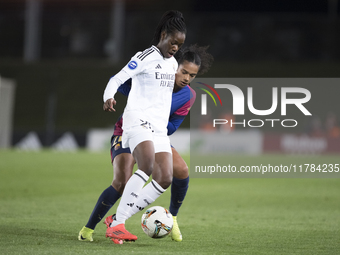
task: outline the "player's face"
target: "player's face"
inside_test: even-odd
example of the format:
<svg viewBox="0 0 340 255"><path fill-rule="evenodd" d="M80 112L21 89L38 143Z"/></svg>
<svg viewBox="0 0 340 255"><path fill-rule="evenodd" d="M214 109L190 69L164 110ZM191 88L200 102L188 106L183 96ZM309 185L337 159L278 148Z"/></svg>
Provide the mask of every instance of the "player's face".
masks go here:
<svg viewBox="0 0 340 255"><path fill-rule="evenodd" d="M158 47L165 58L169 58L173 56L180 48L183 44L185 40L185 34L181 32L177 32L170 34L166 34L166 32L162 32L160 41L159 42L157 46Z"/></svg>
<svg viewBox="0 0 340 255"><path fill-rule="evenodd" d="M191 62L185 61L183 61L183 63L179 65L175 78L175 88L180 89L188 85L196 76L199 70L199 66Z"/></svg>

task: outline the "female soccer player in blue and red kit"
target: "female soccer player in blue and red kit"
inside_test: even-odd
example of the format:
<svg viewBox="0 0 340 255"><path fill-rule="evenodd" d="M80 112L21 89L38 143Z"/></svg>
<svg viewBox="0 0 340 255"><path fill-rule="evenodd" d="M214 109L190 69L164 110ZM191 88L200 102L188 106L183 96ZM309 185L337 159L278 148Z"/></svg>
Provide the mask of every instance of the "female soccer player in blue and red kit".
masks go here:
<svg viewBox="0 0 340 255"><path fill-rule="evenodd" d="M181 124L188 113L195 100L195 91L189 87L189 83L199 74L207 72L211 65L213 58L210 54L206 52L207 47L200 47L193 45L179 52L175 56L178 62L178 69L176 75L169 120L167 127L169 135L173 134ZM126 183L132 174L135 161L131 154L130 149L122 147L122 137L123 131L122 126L123 120L122 115L118 120L115 125L114 133L111 140L111 156L114 173L114 178L111 185L101 195L96 205L86 226L86 228L93 230L97 224L120 197L124 189ZM173 146L172 148L173 162L173 176L171 190L171 199L169 209L173 216L174 224L171 234L172 239L176 241L182 241L182 236L177 223L177 214L188 190L189 176L188 167L186 163ZM118 91L127 96L131 88L131 82L128 81L119 87ZM114 218L114 215L105 218L105 224L109 227ZM122 243L120 240L112 239L116 243ZM153 172L153 176L161 173ZM134 213L139 211L138 207Z"/></svg>

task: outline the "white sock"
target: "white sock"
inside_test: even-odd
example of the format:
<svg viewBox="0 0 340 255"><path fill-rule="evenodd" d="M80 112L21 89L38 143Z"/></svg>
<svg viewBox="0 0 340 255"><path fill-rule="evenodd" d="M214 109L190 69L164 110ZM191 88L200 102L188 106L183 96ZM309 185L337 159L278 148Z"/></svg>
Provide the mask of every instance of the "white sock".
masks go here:
<svg viewBox="0 0 340 255"><path fill-rule="evenodd" d="M111 227L113 227L120 224L125 224L125 222L130 216L131 218L131 213L129 213L130 209L132 208L142 189L145 184L149 178L149 176L144 172L138 169L131 177L126 184L124 191L122 195L121 200L118 206L116 214L116 220L111 223Z"/></svg>
<svg viewBox="0 0 340 255"><path fill-rule="evenodd" d="M135 202L135 204L131 209L129 213L131 214L130 217L140 211L144 210L145 206L146 207L155 201L162 193L166 191L166 190L161 187L155 180L153 180L143 188Z"/></svg>

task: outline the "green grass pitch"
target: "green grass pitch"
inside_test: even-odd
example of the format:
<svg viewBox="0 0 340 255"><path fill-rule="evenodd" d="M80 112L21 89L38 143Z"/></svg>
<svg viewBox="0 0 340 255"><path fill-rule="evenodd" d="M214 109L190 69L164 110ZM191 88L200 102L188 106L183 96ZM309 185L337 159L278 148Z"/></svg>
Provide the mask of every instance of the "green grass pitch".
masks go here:
<svg viewBox="0 0 340 255"><path fill-rule="evenodd" d="M127 221L126 228L139 237L135 243L126 243L122 245L116 245L110 240L105 238L105 226L101 223L96 227L93 243L81 242L77 240L78 232L86 223L99 195L111 183L112 175L109 153L91 153L84 151L73 153L62 153L50 151L34 152L22 152L11 150L0 150L0 254L174 254L339 254L340 248L340 179L265 178L219 179L192 178L187 196L178 216L179 225L183 235L183 242L179 243L172 241L170 237L154 240L145 235L140 226L141 212L135 215ZM153 204L168 207L170 195L169 190ZM289 161L289 156L275 156L278 161ZM247 161L250 165L253 158L239 158ZM111 209L110 214L115 212L117 204ZM298 162L298 155L293 159Z"/></svg>

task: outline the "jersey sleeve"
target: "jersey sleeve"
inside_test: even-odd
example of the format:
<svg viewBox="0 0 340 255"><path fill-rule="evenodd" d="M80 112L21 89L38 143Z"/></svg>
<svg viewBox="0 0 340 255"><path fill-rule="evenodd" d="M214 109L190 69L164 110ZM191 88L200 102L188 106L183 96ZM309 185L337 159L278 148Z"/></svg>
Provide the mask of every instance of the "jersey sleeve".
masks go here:
<svg viewBox="0 0 340 255"><path fill-rule="evenodd" d="M147 61L143 61L143 58L140 57L143 52L139 52L134 55L126 66L117 74L110 79L104 91L103 99L105 103L108 99L113 98L117 91L120 86L129 79L140 73L141 73L145 70L147 63Z"/></svg>
<svg viewBox="0 0 340 255"><path fill-rule="evenodd" d="M189 87L190 95L190 96L187 100L189 100L185 103L174 112L174 114L181 116L186 116L189 112L191 108L195 101L196 97L196 93L192 88L188 86Z"/></svg>
<svg viewBox="0 0 340 255"><path fill-rule="evenodd" d="M179 127L182 123L185 118L188 114L192 106L195 101L196 95L195 91L189 87L190 91L190 97L188 101L182 106L179 108L170 116L167 128L168 128L168 135L170 135L174 133Z"/></svg>
<svg viewBox="0 0 340 255"><path fill-rule="evenodd" d="M168 135L170 135L174 133L179 127L182 123L185 118L189 112L190 108L190 100L186 103L172 114L173 115L170 115L168 124L167 129L168 127Z"/></svg>
<svg viewBox="0 0 340 255"><path fill-rule="evenodd" d="M134 55L129 62L122 70L124 70L130 77L131 78L140 73L144 72L147 64L147 60L144 59L145 51L143 52L139 52Z"/></svg>
<svg viewBox="0 0 340 255"><path fill-rule="evenodd" d="M167 135L172 135L179 127L182 123L186 116L182 116L174 114L172 114L169 119L169 121L167 127L167 131L168 129Z"/></svg>

